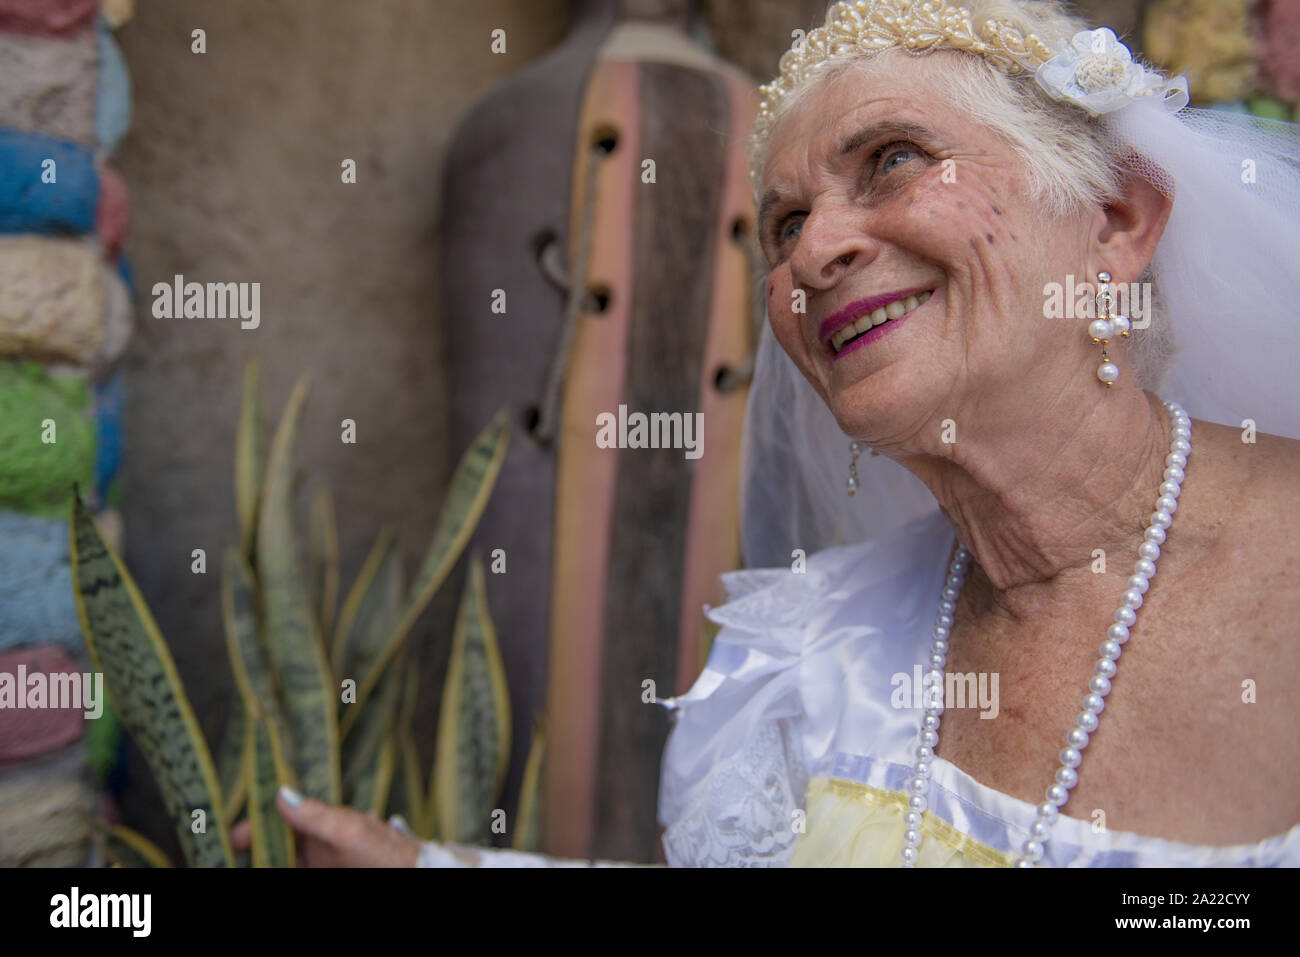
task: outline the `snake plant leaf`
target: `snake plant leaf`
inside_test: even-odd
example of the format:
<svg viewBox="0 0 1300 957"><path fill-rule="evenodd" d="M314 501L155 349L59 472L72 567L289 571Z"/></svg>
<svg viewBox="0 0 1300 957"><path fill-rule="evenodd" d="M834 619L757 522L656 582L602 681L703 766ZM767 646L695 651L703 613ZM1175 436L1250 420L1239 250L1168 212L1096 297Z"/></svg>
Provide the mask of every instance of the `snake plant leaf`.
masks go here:
<svg viewBox="0 0 1300 957"><path fill-rule="evenodd" d="M294 838L291 830L281 816L276 805L276 795L281 785L293 783L288 776L288 767L266 720L250 715L246 732L247 775L249 782L249 813L252 861L252 867L294 867Z"/></svg>
<svg viewBox="0 0 1300 957"><path fill-rule="evenodd" d="M266 434L260 387L260 371L258 362L255 357L247 364L244 374L241 407L236 439L235 466L236 509L240 532L241 553L252 562L257 524L257 514L266 462Z"/></svg>
<svg viewBox="0 0 1300 957"><path fill-rule="evenodd" d="M397 737L390 726L389 733L381 743L371 759L372 769L363 779L354 795L352 805L358 809L381 817L388 805L398 757L398 746Z"/></svg>
<svg viewBox="0 0 1300 957"><path fill-rule="evenodd" d="M403 814L412 830L418 835L429 840L436 839L435 828L430 821L418 751L413 733L409 727L404 726L397 729L397 736L403 782L402 790L393 797L397 812Z"/></svg>
<svg viewBox="0 0 1300 957"><path fill-rule="evenodd" d="M76 491L71 508L70 553L74 597L82 630L96 671L103 674L107 692L120 721L140 749L153 774L188 863L192 866L233 866L233 857L223 813L223 798L212 759L171 656L150 611L120 559L104 541Z"/></svg>
<svg viewBox="0 0 1300 957"><path fill-rule="evenodd" d="M338 629L345 639L341 653L344 663L338 674L344 678L363 673L400 614L403 592L401 564L394 545L391 531L385 529L371 554L377 561L367 561L349 598ZM382 677L376 692L360 705L360 715L343 739L344 788L347 803L360 809L369 809L380 796L387 802L388 782L376 781L376 775L382 772L380 750L392 732L402 698L403 679L408 673L402 666L408 650L405 645ZM389 782L392 776L391 764L387 769ZM358 705L344 704L348 710ZM395 753L388 756L391 762Z"/></svg>
<svg viewBox="0 0 1300 957"><path fill-rule="evenodd" d="M246 716L241 695L237 694L232 697L231 708L218 750L216 764L221 791L224 797L225 818L227 826L232 826L243 808L247 794L247 780L244 772L245 726Z"/></svg>
<svg viewBox="0 0 1300 957"><path fill-rule="evenodd" d="M363 810L370 808L375 786L375 776L379 770L379 753L395 725L402 686L403 671L400 656L382 678L379 691L366 702L364 713L343 745L344 785L347 804Z"/></svg>
<svg viewBox="0 0 1300 957"><path fill-rule="evenodd" d="M365 762L354 765L354 774L350 777L345 773L344 780L345 804L361 811L369 811L375 800L377 778L383 745L387 739L369 757ZM387 789L383 796L387 799Z"/></svg>
<svg viewBox="0 0 1300 957"><path fill-rule="evenodd" d="M301 413L310 387L304 378L296 384L271 445L259 509L256 547L261 619L268 656L286 726L293 741L288 749L304 794L333 805L341 802L341 784L336 692L316 620L300 569L293 532L292 506L293 454Z"/></svg>
<svg viewBox="0 0 1300 957"><path fill-rule="evenodd" d="M406 650L401 703L394 721L394 731L397 742L399 768L403 785L392 791L390 803L394 813L402 814L414 832L427 839L433 839L432 826L426 823L427 807L422 769L413 728L420 680L419 663L420 649L410 645Z"/></svg>
<svg viewBox="0 0 1300 957"><path fill-rule="evenodd" d="M443 505L432 541L413 583L403 614L365 677L358 686L357 702L361 703L372 692L380 677L420 615L432 599L458 560L483 513L504 461L510 434L507 412L502 409L476 438L462 457L453 475L448 496ZM354 709L344 720L345 730L357 714Z"/></svg>
<svg viewBox="0 0 1300 957"><path fill-rule="evenodd" d="M344 664L337 673L344 678L363 673L400 614L403 591L401 565L390 530L384 530L349 597L346 608L340 619L340 633L345 638L341 654ZM382 677L378 690L361 705L345 704L346 709L360 708L360 717L352 723L343 739L344 788L348 803L362 809L369 808L374 790L374 775L380 770L378 753L391 730L401 701L404 647Z"/></svg>
<svg viewBox="0 0 1300 957"><path fill-rule="evenodd" d="M459 843L488 843L490 816L505 776L510 746L510 714L505 676L487 603L482 563L476 554L471 562L453 634L452 650L442 697L435 760L430 783L430 801L434 802L438 819L437 828L443 840Z"/></svg>
<svg viewBox="0 0 1300 957"><path fill-rule="evenodd" d="M232 548L227 550L223 560L221 590L221 604L228 652L242 710L247 716L246 725L259 720L267 725L267 732L274 740L276 753L282 754L289 767L293 767L292 735L282 716L273 684L266 653L259 640L255 584L252 573L238 551ZM247 760L249 740L246 733L243 754ZM285 783L297 786L290 771ZM250 784L246 767L243 777Z"/></svg>
<svg viewBox="0 0 1300 957"><path fill-rule="evenodd" d="M157 845L136 831L120 825L111 825L98 821L93 821L95 829L102 839L106 855L116 865L123 868L171 868L172 864L167 856Z"/></svg>
<svg viewBox="0 0 1300 957"><path fill-rule="evenodd" d="M328 490L321 488L313 498L310 510L308 551L309 561L308 581L312 606L316 611L321 634L327 646L334 627L334 617L337 607L339 584L339 545L333 500Z"/></svg>
<svg viewBox="0 0 1300 957"><path fill-rule="evenodd" d="M512 847L517 851L536 852L540 845L541 815L541 793L542 769L546 745L545 723L539 719L534 725L532 741L524 770L517 812L517 824L512 840Z"/></svg>
<svg viewBox="0 0 1300 957"><path fill-rule="evenodd" d="M392 528L384 527L377 538L344 602L335 631L331 660L335 675L341 680L348 678L359 680L380 650L400 612L401 594L401 571ZM398 590L395 601L391 591L395 586Z"/></svg>

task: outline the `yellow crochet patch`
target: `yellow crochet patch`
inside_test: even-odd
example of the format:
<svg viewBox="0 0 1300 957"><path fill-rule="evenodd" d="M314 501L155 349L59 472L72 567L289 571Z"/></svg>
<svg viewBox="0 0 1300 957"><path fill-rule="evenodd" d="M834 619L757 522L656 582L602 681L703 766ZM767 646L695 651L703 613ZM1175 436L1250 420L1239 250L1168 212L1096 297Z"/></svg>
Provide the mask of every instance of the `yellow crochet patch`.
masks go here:
<svg viewBox="0 0 1300 957"><path fill-rule="evenodd" d="M843 779L816 778L809 782L806 801L806 831L796 842L790 865L807 867L899 867L904 831L903 815L907 807L907 795ZM927 811L923 816L919 867L1011 867L1014 859L966 835Z"/></svg>

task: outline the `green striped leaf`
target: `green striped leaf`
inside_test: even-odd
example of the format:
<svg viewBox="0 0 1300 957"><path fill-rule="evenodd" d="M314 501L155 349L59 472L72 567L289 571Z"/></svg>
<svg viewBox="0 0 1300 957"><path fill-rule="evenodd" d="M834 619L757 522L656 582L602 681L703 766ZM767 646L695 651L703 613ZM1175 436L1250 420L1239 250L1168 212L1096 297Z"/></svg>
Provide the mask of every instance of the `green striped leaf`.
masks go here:
<svg viewBox="0 0 1300 957"><path fill-rule="evenodd" d="M402 777L402 788L394 796L395 813L400 813L404 815L410 828L419 836L426 839L436 839L435 829L428 819L420 760L414 737L409 727L402 727L397 729L397 735Z"/></svg>
<svg viewBox="0 0 1300 957"><path fill-rule="evenodd" d="M361 704L373 690L384 670L461 555L485 508L503 463L510 435L508 415L503 408L477 437L463 456L452 478L450 491L441 511L433 539L412 585L411 592L401 618L358 687L357 703ZM343 727L345 734L358 712L354 708L344 718Z"/></svg>
<svg viewBox="0 0 1300 957"><path fill-rule="evenodd" d="M243 808L247 794L247 781L244 774L245 728L246 715L242 697L238 692L232 697L231 707L218 751L216 762L220 787L224 800L225 821L228 827L233 825Z"/></svg>
<svg viewBox="0 0 1300 957"><path fill-rule="evenodd" d="M260 389L260 373L257 358L252 358L245 367L240 415L237 430L235 456L235 477L236 509L240 532L241 551L245 558L252 562L257 524L257 513L266 461L266 436Z"/></svg>
<svg viewBox="0 0 1300 957"><path fill-rule="evenodd" d="M267 732L274 740L276 751L283 755L289 769L293 767L292 736L282 716L265 651L259 638L255 585L251 571L238 552L233 548L227 550L223 560L221 601L227 648L240 702L248 724L265 722ZM247 759L249 738L246 729L243 754ZM297 783L290 772L284 782L296 787ZM245 767L245 787L249 782Z"/></svg>
<svg viewBox="0 0 1300 957"><path fill-rule="evenodd" d="M428 813L422 769L414 734L414 717L418 696L420 675L419 664L419 649L411 646L405 654L405 667L399 671L403 674L401 699L394 723L398 762L402 779L400 786L392 792L390 805L396 808L395 813L403 814L412 830L427 839L434 838L432 824L428 822Z"/></svg>
<svg viewBox="0 0 1300 957"><path fill-rule="evenodd" d="M375 783L375 776L379 769L379 753L385 742L392 736L402 687L402 656L393 665L381 680L379 691L364 705L365 712L344 743L344 785L347 803L363 811L371 806Z"/></svg>
<svg viewBox="0 0 1300 957"><path fill-rule="evenodd" d="M135 831L120 825L109 825L99 821L94 821L94 826L102 841L106 855L114 865L124 868L172 868L171 861L161 849L147 838Z"/></svg>
<svg viewBox="0 0 1300 957"><path fill-rule="evenodd" d="M309 388L305 379L296 384L270 448L261 501L258 509L257 564L261 616L267 651L285 723L292 740L288 748L301 789L307 795L330 804L341 802L341 785L336 691L296 554L292 514L292 459L300 417Z"/></svg>
<svg viewBox="0 0 1300 957"><path fill-rule="evenodd" d="M505 776L510 746L510 715L507 689L494 629L487 607L483 565L476 554L471 562L454 630L452 651L442 698L429 800L436 808L440 839L457 843L489 843L490 819Z"/></svg>
<svg viewBox="0 0 1300 957"><path fill-rule="evenodd" d="M359 681L381 652L401 610L402 588L400 561L396 551L392 529L384 527L362 566L340 612L331 659L335 675L341 680L349 678Z"/></svg>
<svg viewBox="0 0 1300 957"><path fill-rule="evenodd" d="M532 742L524 769L517 812L517 823L512 840L512 847L517 851L536 852L540 846L541 816L541 791L542 773L546 744L545 723L539 719L534 725Z"/></svg>
<svg viewBox="0 0 1300 957"><path fill-rule="evenodd" d="M389 732L371 756L365 773L358 782L348 802L357 810L382 816L388 805L398 758L397 737L390 724Z"/></svg>
<svg viewBox="0 0 1300 957"><path fill-rule="evenodd" d="M249 813L252 861L252 867L294 867L294 841L292 832L281 816L276 805L276 795L280 785L290 783L285 776L288 769L266 721L250 716L246 732L249 790Z"/></svg>
<svg viewBox="0 0 1300 957"><path fill-rule="evenodd" d="M70 550L75 601L84 636L96 671L103 673L107 692L122 725L140 749L153 774L188 863L192 866L233 866L233 857L224 820L222 795L212 759L166 645L138 589L118 557L104 541L77 493L71 507Z"/></svg>
<svg viewBox="0 0 1300 957"><path fill-rule="evenodd" d="M345 679L365 672L367 662L372 660L400 614L403 590L401 566L390 531L384 530L371 554L373 561L368 558L349 597L344 614L340 619L340 632L345 638L342 656L345 663L338 674ZM343 739L344 789L347 803L362 809L370 808L379 758L379 751L393 726L402 691L402 663L406 651L404 647L382 678L377 692L361 705L361 716ZM358 706L344 703L347 710Z"/></svg>
<svg viewBox="0 0 1300 957"><path fill-rule="evenodd" d="M309 562L309 589L312 606L316 611L320 632L327 646L334 627L334 617L337 606L339 585L339 545L333 500L327 489L319 489L313 498L310 511L308 552Z"/></svg>
<svg viewBox="0 0 1300 957"><path fill-rule="evenodd" d="M377 771L374 777L373 791L368 811L377 816L382 816L389 799L398 759L398 747L397 736L391 731L382 744L379 754Z"/></svg>

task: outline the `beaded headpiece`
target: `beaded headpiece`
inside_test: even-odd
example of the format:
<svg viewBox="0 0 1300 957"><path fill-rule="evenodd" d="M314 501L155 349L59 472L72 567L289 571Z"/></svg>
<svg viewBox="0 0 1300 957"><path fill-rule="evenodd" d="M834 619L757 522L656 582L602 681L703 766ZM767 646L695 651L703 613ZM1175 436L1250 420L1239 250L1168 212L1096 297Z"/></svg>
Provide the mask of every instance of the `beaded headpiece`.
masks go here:
<svg viewBox="0 0 1300 957"><path fill-rule="evenodd" d="M1059 41L1057 50L1008 19L990 16L975 24L969 9L940 0L856 0L832 4L823 25L801 38L780 59L778 77L759 88L760 101L754 129L756 139L765 138L775 120L781 100L824 63L898 47L917 55L940 49L966 51L983 56L994 67L1010 75L1032 74L1050 97L1077 105L1095 116L1116 110L1141 97L1160 96L1171 110L1187 104L1187 83L1183 76L1170 80L1134 61L1130 52L1108 28L1078 32L1070 42Z"/></svg>

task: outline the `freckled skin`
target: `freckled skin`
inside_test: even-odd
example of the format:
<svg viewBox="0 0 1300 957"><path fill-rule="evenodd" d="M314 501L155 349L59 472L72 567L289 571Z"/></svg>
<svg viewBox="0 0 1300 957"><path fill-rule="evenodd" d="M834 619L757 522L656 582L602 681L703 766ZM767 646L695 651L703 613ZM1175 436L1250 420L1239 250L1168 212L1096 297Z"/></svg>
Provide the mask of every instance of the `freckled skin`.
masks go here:
<svg viewBox="0 0 1300 957"><path fill-rule="evenodd" d="M824 81L774 131L759 191L779 193L774 231L760 230L769 267L767 308L774 335L847 433L902 464L924 481L975 558L958 604L948 670L1000 673L1000 717L983 721L973 709L946 712L938 755L988 785L1030 803L1040 802L1132 561L1168 449L1168 417L1156 397L1137 386L1124 343L1111 343L1121 380L1107 390L1095 378L1100 355L1080 321L1044 317L1044 284L1110 272L1117 282L1134 282L1151 260L1172 208L1168 200L1132 174L1116 202L1054 219L1028 199L1023 162L1008 143L954 109L942 64L952 51L913 57L896 50ZM1272 436L1244 451L1236 430L1195 421L1193 456L1176 519L1130 646L1065 815L1088 819L1093 808L1106 808L1109 827L1195 844L1245 843L1280 833L1300 820L1300 746L1288 689L1299 683L1300 559L1287 544L1300 536L1300 443ZM836 362L816 336L821 320L857 300L915 287L937 291L907 322ZM909 124L927 131L885 136L844 157L838 148L850 134L878 123ZM1254 675L1274 682L1275 694L1246 709L1239 702L1241 678ZM1097 547L1111 556L1106 575L1090 571ZM792 313L792 291L806 293L807 314ZM945 419L956 422L957 442L943 442Z"/></svg>
<svg viewBox="0 0 1300 957"><path fill-rule="evenodd" d="M819 111L790 114L775 132L766 181L804 186L798 209L810 210L796 242L782 253L768 283L768 305L774 333L850 434L862 437L881 450L908 445L927 424L957 410L939 407L955 387L968 392L984 391L989 377L1005 377L1014 367L1035 364L1054 369L1062 379L1075 374L1090 359L1086 339L1062 348L1059 320L1043 320L1043 284L1086 262L1081 222L1043 230L1041 214L1023 203L990 217L1000 191L1023 192L1025 179L1010 147L987 130L948 107L943 96L919 100L909 89L871 87L865 72L828 85L839 93L833 117ZM944 287L944 313L924 322L911 321L863 352L862 362L879 374L848 377L824 353L811 318L824 316L859 298L930 284ZM864 155L841 160L833 155L841 139L862 125L890 118L935 130L934 141L915 144L926 152L866 187L861 181ZM1000 239L1037 223L1044 239L1013 260L984 253ZM906 391L931 395L931 404L901 406L887 397L901 393L904 382L912 383ZM797 286L807 293L807 315L798 316L791 311L791 293ZM945 159L953 159L956 182L943 182ZM922 67L925 59L904 58L900 66ZM833 264L840 255L852 256L847 268ZM1024 335L1030 323L1043 335Z"/></svg>

